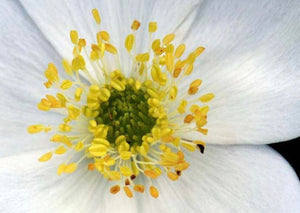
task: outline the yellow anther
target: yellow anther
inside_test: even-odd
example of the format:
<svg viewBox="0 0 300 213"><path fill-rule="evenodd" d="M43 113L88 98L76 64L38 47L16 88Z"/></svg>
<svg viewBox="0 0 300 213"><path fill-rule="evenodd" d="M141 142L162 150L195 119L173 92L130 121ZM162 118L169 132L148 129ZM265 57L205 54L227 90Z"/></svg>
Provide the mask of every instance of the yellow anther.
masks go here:
<svg viewBox="0 0 300 213"><path fill-rule="evenodd" d="M154 186L150 186L150 193L153 198L157 198L159 196L159 192Z"/></svg>
<svg viewBox="0 0 300 213"><path fill-rule="evenodd" d="M143 53L141 54L137 54L136 56L136 60L139 62L144 62L149 61L150 58L149 53Z"/></svg>
<svg viewBox="0 0 300 213"><path fill-rule="evenodd" d="M209 111L209 106L204 106L200 108L199 111L202 115L206 115Z"/></svg>
<svg viewBox="0 0 300 213"><path fill-rule="evenodd" d="M112 44L106 43L105 44L105 50L110 53L113 54L117 54L117 50Z"/></svg>
<svg viewBox="0 0 300 213"><path fill-rule="evenodd" d="M49 100L43 99L42 100L37 106L39 110L45 111L49 111L51 107L51 104L52 103L48 102L48 103L44 103ZM49 103L50 103L50 105L48 104Z"/></svg>
<svg viewBox="0 0 300 213"><path fill-rule="evenodd" d="M178 90L177 86L173 86L170 91L169 94L169 99L173 101L175 100L177 96Z"/></svg>
<svg viewBox="0 0 300 213"><path fill-rule="evenodd" d="M126 137L124 135L120 135L122 136L119 136L116 138L115 143L117 146L124 142L126 142Z"/></svg>
<svg viewBox="0 0 300 213"><path fill-rule="evenodd" d="M71 126L70 126L66 124L60 124L59 126L59 130L62 132L70 132L71 130Z"/></svg>
<svg viewBox="0 0 300 213"><path fill-rule="evenodd" d="M108 150L108 147L105 145L99 144L95 144L91 146L90 146L88 150L89 150L89 153L96 157L98 157L105 156Z"/></svg>
<svg viewBox="0 0 300 213"><path fill-rule="evenodd" d="M185 50L185 44L181 44L176 48L175 52L174 57L177 58L181 57Z"/></svg>
<svg viewBox="0 0 300 213"><path fill-rule="evenodd" d="M198 128L197 131L205 135L207 135L208 131L208 129Z"/></svg>
<svg viewBox="0 0 300 213"><path fill-rule="evenodd" d="M65 107L66 103L68 102L64 95L61 93L57 93L57 95L56 95L60 103L57 104L60 105L62 106L60 107ZM54 107L53 105L52 107Z"/></svg>
<svg viewBox="0 0 300 213"><path fill-rule="evenodd" d="M148 32L149 31L151 33L156 32L157 28L157 22L149 22Z"/></svg>
<svg viewBox="0 0 300 213"><path fill-rule="evenodd" d="M68 115L71 120L76 120L80 114L81 112L81 110L77 108L72 105L70 105L67 107L68 113Z"/></svg>
<svg viewBox="0 0 300 213"><path fill-rule="evenodd" d="M168 44L165 50L167 54L168 53L172 53L173 55L174 49L174 45L172 44Z"/></svg>
<svg viewBox="0 0 300 213"><path fill-rule="evenodd" d="M38 160L41 162L45 162L51 159L53 154L51 153L53 152L49 152L41 156Z"/></svg>
<svg viewBox="0 0 300 213"><path fill-rule="evenodd" d="M201 54L202 54L205 49L204 47L198 47L194 52L196 57L197 57Z"/></svg>
<svg viewBox="0 0 300 213"><path fill-rule="evenodd" d="M153 138L156 140L160 139L161 135L160 130L161 129L157 127L153 127L151 131Z"/></svg>
<svg viewBox="0 0 300 213"><path fill-rule="evenodd" d="M73 44L77 44L78 42L78 35L77 31L73 30L71 32L70 30L70 35L71 41Z"/></svg>
<svg viewBox="0 0 300 213"><path fill-rule="evenodd" d="M93 9L92 12L94 19L97 24L100 24L101 23L101 19L99 13L97 9Z"/></svg>
<svg viewBox="0 0 300 213"><path fill-rule="evenodd" d="M121 153L120 151L120 156L123 160L127 160L131 158L132 154L130 151L122 151Z"/></svg>
<svg viewBox="0 0 300 213"><path fill-rule="evenodd" d="M100 37L105 41L109 41L110 39L109 33L106 31L100 31Z"/></svg>
<svg viewBox="0 0 300 213"><path fill-rule="evenodd" d="M180 163L175 166L175 170L177 171L181 171L186 170L189 166L190 165L186 162L182 162L184 163Z"/></svg>
<svg viewBox="0 0 300 213"><path fill-rule="evenodd" d="M155 49L155 53L156 55L160 55L164 53L165 52L165 48L159 47ZM160 65L165 64L165 57L161 57L159 63L162 64Z"/></svg>
<svg viewBox="0 0 300 213"><path fill-rule="evenodd" d="M85 39L81 38L80 37L78 44L80 47L85 47L86 46L86 42Z"/></svg>
<svg viewBox="0 0 300 213"><path fill-rule="evenodd" d="M145 189L144 190L144 186L140 184L136 184L136 186L135 184L133 189L138 192L141 193L143 193Z"/></svg>
<svg viewBox="0 0 300 213"><path fill-rule="evenodd" d="M178 175L176 173L172 172L167 172L167 176L170 177L168 178L174 181L178 179Z"/></svg>
<svg viewBox="0 0 300 213"><path fill-rule="evenodd" d="M125 77L124 76L120 70L113 70L115 71L111 72L110 77L111 75L111 79L116 79L121 80Z"/></svg>
<svg viewBox="0 0 300 213"><path fill-rule="evenodd" d="M66 59L63 59L62 62L63 67L65 71L68 75L72 75L73 74L71 65L69 63Z"/></svg>
<svg viewBox="0 0 300 213"><path fill-rule="evenodd" d="M55 150L55 154L64 154L67 150L64 146L60 146Z"/></svg>
<svg viewBox="0 0 300 213"><path fill-rule="evenodd" d="M200 101L204 103L208 102L214 98L215 97L213 93L207 93L209 94L202 95L199 99Z"/></svg>
<svg viewBox="0 0 300 213"><path fill-rule="evenodd" d="M178 108L177 109L180 114L181 114L185 113L185 109L187 105L187 101L186 100L182 100Z"/></svg>
<svg viewBox="0 0 300 213"><path fill-rule="evenodd" d="M92 144L101 145L99 144L109 147L110 145L109 141L103 138L94 138L92 142Z"/></svg>
<svg viewBox="0 0 300 213"><path fill-rule="evenodd" d="M110 179L113 180L120 180L121 178L121 176L119 172L117 171L110 171L109 174L108 173Z"/></svg>
<svg viewBox="0 0 300 213"><path fill-rule="evenodd" d="M81 141L77 143L74 148L76 151L81 151L82 150L84 146L83 141L82 143Z"/></svg>
<svg viewBox="0 0 300 213"><path fill-rule="evenodd" d="M48 66L47 70L45 72L45 77L51 82L57 82L59 80L58 73L56 66L52 63L49 63Z"/></svg>
<svg viewBox="0 0 300 213"><path fill-rule="evenodd" d="M94 120L90 120L89 122L88 129L90 132L94 132L95 131L97 126L97 122Z"/></svg>
<svg viewBox="0 0 300 213"><path fill-rule="evenodd" d="M109 100L111 94L109 90L105 88L101 88L103 89L100 89L99 98L101 101L105 102Z"/></svg>
<svg viewBox="0 0 300 213"><path fill-rule="evenodd" d="M131 176L132 174L132 172L130 168L125 166L121 166L123 167L120 167L120 170L121 174L127 177Z"/></svg>
<svg viewBox="0 0 300 213"><path fill-rule="evenodd" d="M144 173L145 175L153 179L157 178L159 175L159 173L155 170L145 170Z"/></svg>
<svg viewBox="0 0 300 213"><path fill-rule="evenodd" d="M185 148L190 151L195 151L196 150L196 146L193 144L188 143L190 144L187 143L181 143L181 145Z"/></svg>
<svg viewBox="0 0 300 213"><path fill-rule="evenodd" d="M161 70L159 66L154 64L152 67L151 72L152 79L156 82L158 82L161 86L162 84L162 86L166 84L167 80L167 76L166 74L161 72Z"/></svg>
<svg viewBox="0 0 300 213"><path fill-rule="evenodd" d="M64 90L65 90L70 88L73 84L73 82L69 80L65 80L61 83L60 88Z"/></svg>
<svg viewBox="0 0 300 213"><path fill-rule="evenodd" d="M119 147L117 148L119 153L121 154L122 152L127 151L129 150L130 146L127 142L123 142L117 146Z"/></svg>
<svg viewBox="0 0 300 213"><path fill-rule="evenodd" d="M92 50L90 54L90 59L93 61L99 60L100 58L100 54L96 51Z"/></svg>
<svg viewBox="0 0 300 213"><path fill-rule="evenodd" d="M135 36L132 34L131 34L127 36L125 40L125 47L129 53L131 51L135 42Z"/></svg>
<svg viewBox="0 0 300 213"><path fill-rule="evenodd" d="M184 119L184 123L190 123L194 120L194 116L190 114L186 115L186 117Z"/></svg>
<svg viewBox="0 0 300 213"><path fill-rule="evenodd" d="M116 185L112 187L111 186L110 191L113 195L114 194L118 193L120 190L120 186L118 185Z"/></svg>
<svg viewBox="0 0 300 213"><path fill-rule="evenodd" d="M159 49L161 42L159 39L157 39L153 41L152 44L152 50L155 52L158 47Z"/></svg>
<svg viewBox="0 0 300 213"><path fill-rule="evenodd" d="M66 166L66 164L63 164L59 165L59 166L57 170L57 174L60 175L63 173L64 173Z"/></svg>
<svg viewBox="0 0 300 213"><path fill-rule="evenodd" d="M134 31L138 30L141 24L139 21L135 20L134 20L131 26L131 29Z"/></svg>
<svg viewBox="0 0 300 213"><path fill-rule="evenodd" d="M207 124L207 121L203 119L198 119L197 121L196 119L196 124L198 128L200 128Z"/></svg>
<svg viewBox="0 0 300 213"><path fill-rule="evenodd" d="M137 80L138 81L135 81L134 85L134 89L137 90L139 90L141 88L142 84L141 82Z"/></svg>
<svg viewBox="0 0 300 213"><path fill-rule="evenodd" d="M115 89L119 91L124 91L126 87L125 86L125 85L122 81L115 79L111 81L111 86Z"/></svg>
<svg viewBox="0 0 300 213"><path fill-rule="evenodd" d="M147 101L147 103L151 106L156 107L160 105L160 101L158 99L154 98L149 98Z"/></svg>
<svg viewBox="0 0 300 213"><path fill-rule="evenodd" d="M76 102L80 101L83 90L82 88L76 88L74 96L74 99Z"/></svg>
<svg viewBox="0 0 300 213"><path fill-rule="evenodd" d="M166 66L168 71L172 72L174 68L174 57L172 53L167 53L166 56Z"/></svg>
<svg viewBox="0 0 300 213"><path fill-rule="evenodd" d="M35 134L33 133L38 133L44 130L45 128L45 126L41 124L35 124L37 125L32 125L27 128L28 133Z"/></svg>
<svg viewBox="0 0 300 213"><path fill-rule="evenodd" d="M64 169L64 172L67 173L73 173L77 168L77 164L76 163L72 163L67 165L66 165Z"/></svg>
<svg viewBox="0 0 300 213"><path fill-rule="evenodd" d="M124 185L123 189L125 193L127 196L127 197L132 198L133 196L133 194L129 187L125 186Z"/></svg>
<svg viewBox="0 0 300 213"><path fill-rule="evenodd" d="M85 69L85 62L84 58L80 55L77 55L72 61L72 69L76 71L77 71L81 69L81 70Z"/></svg>
<svg viewBox="0 0 300 213"><path fill-rule="evenodd" d="M168 45L170 43L174 40L175 36L174 34L170 34L166 35L163 39L164 40L162 40L164 45Z"/></svg>
<svg viewBox="0 0 300 213"><path fill-rule="evenodd" d="M92 95L98 96L100 91L100 87L97 85L91 85L89 89L90 94L94 94Z"/></svg>
<svg viewBox="0 0 300 213"><path fill-rule="evenodd" d="M189 95L193 95L193 94L197 93L198 90L200 85L202 84L202 80L198 79L195 80L190 84L188 92Z"/></svg>
<svg viewBox="0 0 300 213"><path fill-rule="evenodd" d="M196 58L196 54L192 52L193 53L190 53L187 59L187 63L189 64L193 64L195 62Z"/></svg>
<svg viewBox="0 0 300 213"><path fill-rule="evenodd" d="M193 68L193 64L189 64L185 69L184 68L185 72L184 74L186 75L190 75L192 73L194 66Z"/></svg>
<svg viewBox="0 0 300 213"><path fill-rule="evenodd" d="M44 83L44 85L47 89L51 87L52 85L53 84L49 81L48 81Z"/></svg>
<svg viewBox="0 0 300 213"><path fill-rule="evenodd" d="M50 140L50 141L55 142L60 142L64 144L69 147L73 146L72 145L72 144L68 137L64 135L56 134L54 135L53 135L51 139Z"/></svg>

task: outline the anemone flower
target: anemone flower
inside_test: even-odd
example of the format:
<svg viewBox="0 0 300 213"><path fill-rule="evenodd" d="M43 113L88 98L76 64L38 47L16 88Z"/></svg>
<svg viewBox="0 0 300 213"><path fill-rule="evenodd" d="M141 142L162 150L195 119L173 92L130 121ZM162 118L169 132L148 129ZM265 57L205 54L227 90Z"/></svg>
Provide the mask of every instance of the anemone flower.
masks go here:
<svg viewBox="0 0 300 213"><path fill-rule="evenodd" d="M299 136L300 115L299 62L299 1L258 0L250 1L230 0L220 1L111 1L91 0L81 1L25 0L19 1L1 0L1 58L1 111L0 212L300 212L300 191L299 182L293 170L281 156L265 144L287 140Z"/></svg>

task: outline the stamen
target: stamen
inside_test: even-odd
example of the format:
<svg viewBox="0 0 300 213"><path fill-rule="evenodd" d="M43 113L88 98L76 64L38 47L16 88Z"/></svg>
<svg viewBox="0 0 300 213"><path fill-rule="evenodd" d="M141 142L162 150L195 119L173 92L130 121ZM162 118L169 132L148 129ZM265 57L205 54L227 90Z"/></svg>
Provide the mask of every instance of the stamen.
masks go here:
<svg viewBox="0 0 300 213"><path fill-rule="evenodd" d="M159 195L159 190L152 185L153 178L159 181L161 175L166 175L171 181L176 181L189 166L185 158L182 148L188 151L194 151L198 148L202 154L206 144L201 141L190 141L181 137L187 131L197 131L206 136L208 130L204 128L207 123L207 115L209 111L209 106L201 104L211 101L214 97L213 93L201 94L191 102L189 97L199 92L203 80L197 79L190 83L188 91L179 89L178 83L186 80L185 78L192 73L195 60L203 53L205 47L198 47L184 59L181 58L186 48L184 43L177 46L174 42L175 35L171 33L160 39L151 39L157 29L157 22L150 22L148 26L150 42L146 45L149 51L135 54L135 46L138 40L136 31L141 27L141 23L135 19L131 26L133 32L125 37L124 45L131 62L132 71L130 76L125 75L119 59L118 50L111 39L108 31L100 30L95 35L96 42L88 44L84 38L80 38L77 31L73 30L69 34L73 49L73 58L69 61L63 58L62 63L64 71L68 74L68 79L61 79L54 64L50 62L44 74L46 78L45 87L58 90L57 94L47 95L37 104L39 110L59 112L64 116L61 123L56 126L49 126L42 124L31 125L26 130L31 134L43 132L53 134L50 141L59 145L43 155L37 160L41 162L49 161L53 156L66 154L68 158L57 167L57 175L74 173L82 164L87 172L96 171L105 178L111 181L118 181L118 184L111 187L109 191L113 194L118 193L122 187L125 193L129 198L133 197L133 193L141 193L145 192L145 186L138 183L138 176L145 177L149 182L148 186L151 196L156 199ZM101 22L100 14L97 9L92 9L92 15L99 29ZM111 56L118 68L113 70L109 68L107 58ZM93 74L90 73L88 64L92 64ZM84 74L89 83L82 79L80 74Z"/></svg>

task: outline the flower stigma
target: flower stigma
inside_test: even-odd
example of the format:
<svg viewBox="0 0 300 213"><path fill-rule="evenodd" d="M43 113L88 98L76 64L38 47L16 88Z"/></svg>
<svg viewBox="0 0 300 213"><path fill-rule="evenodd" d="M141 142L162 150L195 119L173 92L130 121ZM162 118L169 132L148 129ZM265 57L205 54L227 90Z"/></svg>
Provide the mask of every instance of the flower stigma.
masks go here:
<svg viewBox="0 0 300 213"><path fill-rule="evenodd" d="M189 151L199 150L203 154L205 145L204 141L193 141L183 138L184 133L191 131L197 131L205 135L209 132L205 127L209 108L206 104L215 97L213 93L198 95L199 88L202 83L201 79L193 79L188 88L179 89L177 85L193 72L193 65L197 57L204 51L204 47L199 47L190 53L185 55L185 44L180 44L175 48L173 42L175 35L170 33L162 39L152 39L157 27L157 22L150 22L148 28L150 43L148 52L136 53L136 33L141 24L136 19L131 26L132 31L125 39L124 45L131 63L131 73L126 73L122 68L118 50L110 41L110 36L108 32L101 30L101 19L97 9L93 9L92 14L99 30L96 35L96 42L87 47L86 40L79 37L77 31L72 30L69 36L74 47L72 60L62 59L62 65L69 79L62 79L54 63L49 63L44 75L47 80L44 84L47 89L54 88L56 95L47 94L36 107L43 111L54 111L60 113L64 116L63 121L57 126L42 124L30 125L27 130L30 134L42 132L52 133L51 142L59 145L55 148L46 153L39 158L40 162L48 161L55 155L69 154L67 160L58 165L57 174L74 173L80 166L88 172L98 172L105 178L116 183L109 189L112 194L116 194L122 189L128 197L133 197L133 191L142 194L147 186L152 197L157 198L160 192L154 185L155 180L164 173L171 181L176 181L189 166L185 159L183 148ZM111 63L116 66L115 70L110 67Z"/></svg>

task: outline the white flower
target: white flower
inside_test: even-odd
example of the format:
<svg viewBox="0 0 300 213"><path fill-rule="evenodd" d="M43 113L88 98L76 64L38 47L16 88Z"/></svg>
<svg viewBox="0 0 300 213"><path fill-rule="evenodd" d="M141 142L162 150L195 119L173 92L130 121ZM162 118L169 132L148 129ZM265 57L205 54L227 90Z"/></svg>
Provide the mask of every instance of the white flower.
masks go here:
<svg viewBox="0 0 300 213"><path fill-rule="evenodd" d="M1 21L0 86L1 119L0 180L0 212L300 212L300 188L299 181L288 163L276 152L264 144L286 140L300 136L300 81L298 60L299 56L300 29L298 22L300 16L299 1L203 1L103 1L97 0L75 1L31 0L17 1L3 0L0 4ZM136 35L137 53L143 53L149 49L147 26L150 21L157 21L158 28L154 38L161 38L170 33L176 34L174 44L186 43L186 52L194 51L199 45L206 46L206 51L194 62L194 72L187 78L183 78L178 87L179 94L188 89L191 81L200 78L204 81L200 89L201 94L215 93L216 98L209 103L210 109L207 126L209 133L205 136L196 132L178 132L178 136L189 141L204 140L207 145L203 156L197 152L185 152L185 159L190 165L176 182L170 181L165 174L152 182L161 194L157 200L151 197L146 183L147 193L134 195L130 200L122 191L113 196L108 190L114 185L95 172L87 171L86 166L79 168L73 173L60 176L56 174L57 166L65 161L64 157L56 156L47 163L39 163L36 158L54 148L56 144L46 143L50 136L41 134L30 136L26 133L27 126L34 123L57 124L62 118L55 113L38 111L35 106L47 91L40 84L45 81L43 73L50 61L57 65L59 70L64 70L60 65L62 58L73 61L72 48L68 33L76 28L79 36L85 38L88 45L95 40L94 36L98 30L92 20L90 11L94 8L99 8L102 18L101 28L110 33L110 39L120 52L121 70L129 76L129 70L132 60L128 60L127 51L124 47L124 40L131 32L130 27L133 20L139 20L142 24ZM108 59L107 66L114 67L114 60Z"/></svg>

